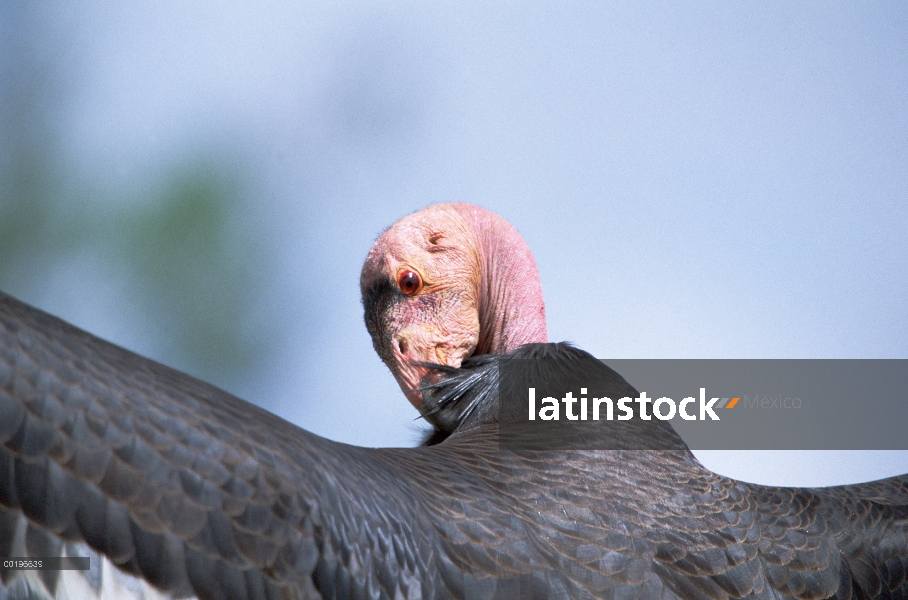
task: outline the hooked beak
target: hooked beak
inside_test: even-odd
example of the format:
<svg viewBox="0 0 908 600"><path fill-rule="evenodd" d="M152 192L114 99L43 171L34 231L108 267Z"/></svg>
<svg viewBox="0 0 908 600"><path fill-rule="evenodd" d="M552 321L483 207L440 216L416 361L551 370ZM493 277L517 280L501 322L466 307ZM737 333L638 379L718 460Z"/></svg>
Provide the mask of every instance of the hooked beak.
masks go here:
<svg viewBox="0 0 908 600"><path fill-rule="evenodd" d="M464 360L472 353L476 345L476 340L471 337L453 336L440 336L433 328L421 327L416 331L411 326L397 335L393 344L394 360L396 364L395 376L403 392L414 407L423 412L425 402L421 388L427 385L440 381L443 376L429 365L442 365L458 369Z"/></svg>

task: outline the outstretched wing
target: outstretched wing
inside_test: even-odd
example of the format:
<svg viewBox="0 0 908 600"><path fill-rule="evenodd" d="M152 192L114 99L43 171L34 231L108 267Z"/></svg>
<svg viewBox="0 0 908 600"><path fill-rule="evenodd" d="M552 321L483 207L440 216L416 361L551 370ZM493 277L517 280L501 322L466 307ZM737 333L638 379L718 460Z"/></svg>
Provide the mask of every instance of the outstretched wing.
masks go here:
<svg viewBox="0 0 908 600"><path fill-rule="evenodd" d="M343 445L315 436L261 409L202 382L103 341L5 295L0 295L0 511L0 533L11 530L20 513L60 540L86 542L123 569L173 594L217 598L304 597L329 590L333 595L406 595L433 556L432 529L422 532L413 481L398 469L415 450L371 450ZM13 535L0 540L0 555L10 556Z"/></svg>
<svg viewBox="0 0 908 600"><path fill-rule="evenodd" d="M203 598L445 598L579 597L644 598L908 597L908 477L825 490L774 489L737 482L706 471L686 450L499 452L496 424L480 419L437 446L415 449L362 449L322 439L220 390L103 341L4 295L0 295L0 559L24 547L33 555L58 553L65 542L83 541L125 570L176 596L196 595ZM0 570L0 596L11 574ZM31 525L23 543L22 519Z"/></svg>

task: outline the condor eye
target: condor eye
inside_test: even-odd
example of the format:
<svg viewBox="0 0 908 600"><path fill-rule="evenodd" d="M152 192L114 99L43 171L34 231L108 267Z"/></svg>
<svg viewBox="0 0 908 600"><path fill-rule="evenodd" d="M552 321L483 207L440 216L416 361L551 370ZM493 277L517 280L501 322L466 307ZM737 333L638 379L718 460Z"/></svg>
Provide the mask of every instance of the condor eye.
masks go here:
<svg viewBox="0 0 908 600"><path fill-rule="evenodd" d="M398 277L398 286L403 293L407 295L414 295L420 288L422 283L418 274L411 270L405 270Z"/></svg>

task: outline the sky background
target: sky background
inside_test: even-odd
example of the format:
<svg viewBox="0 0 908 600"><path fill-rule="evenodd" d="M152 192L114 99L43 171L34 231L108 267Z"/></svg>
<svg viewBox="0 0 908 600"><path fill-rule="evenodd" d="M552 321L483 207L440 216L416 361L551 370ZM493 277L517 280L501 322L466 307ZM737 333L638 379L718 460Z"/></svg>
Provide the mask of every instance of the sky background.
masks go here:
<svg viewBox="0 0 908 600"><path fill-rule="evenodd" d="M901 3L624 4L412 3L165 2L121 3L3 3L0 16L0 288L111 341L217 384L313 432L340 441L369 446L413 446L424 427L374 352L362 321L358 284L361 263L376 236L395 220L434 202L476 202L510 220L534 251L545 290L550 340L569 340L602 358L908 358L908 36L908 5ZM785 452L697 453L707 466L725 475L762 483L802 486L848 483L908 472L908 452Z"/></svg>

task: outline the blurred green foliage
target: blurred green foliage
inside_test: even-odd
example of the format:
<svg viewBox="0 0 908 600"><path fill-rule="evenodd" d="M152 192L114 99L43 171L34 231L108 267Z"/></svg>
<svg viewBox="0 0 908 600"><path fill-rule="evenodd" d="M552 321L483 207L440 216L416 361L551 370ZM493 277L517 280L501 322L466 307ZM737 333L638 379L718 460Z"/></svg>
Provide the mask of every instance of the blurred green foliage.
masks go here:
<svg viewBox="0 0 908 600"><path fill-rule="evenodd" d="M228 178L224 168L202 166L183 170L170 177L152 201L140 203L116 220L117 240L112 246L118 253L134 287L144 301L144 311L156 324L179 362L193 364L201 371L219 380L232 379L232 374L258 364L267 347L267 336L249 321L259 291L263 286L263 275L267 270L258 232L242 216L248 208L238 190L242 188Z"/></svg>
<svg viewBox="0 0 908 600"><path fill-rule="evenodd" d="M260 365L268 352L270 332L264 331L262 320L252 315L268 268L260 234L253 226L244 227L242 216L247 206L234 183L216 166L190 166L162 180L157 189L138 202L107 203L103 209L94 204L67 203L41 189L42 177L35 178L36 185L16 184L4 175L0 181L0 288L25 298L38 286L42 275L79 253L102 262L125 281L128 292L121 299L137 303L145 320L140 329L152 332L154 345L162 350L158 359L229 388Z"/></svg>
<svg viewBox="0 0 908 600"><path fill-rule="evenodd" d="M261 293L268 269L265 234L244 217L253 209L247 198L248 185L235 159L213 159L204 151L189 156L177 170L148 165L152 183L137 190L127 182L109 180L110 191L85 182L64 158L60 114L64 112L70 78L58 75L69 66L57 63L66 52L42 52L40 20L27 3L0 9L0 21L4 21L0 43L0 288L26 300L40 289L46 294L48 273L68 266L74 255L103 263L99 271L115 272L127 290L118 300L137 304L144 321L136 328L140 336L152 331L148 346L159 349L156 359L228 388L235 388L267 359L276 331L261 314ZM116 290L99 288L91 293L114 294Z"/></svg>

